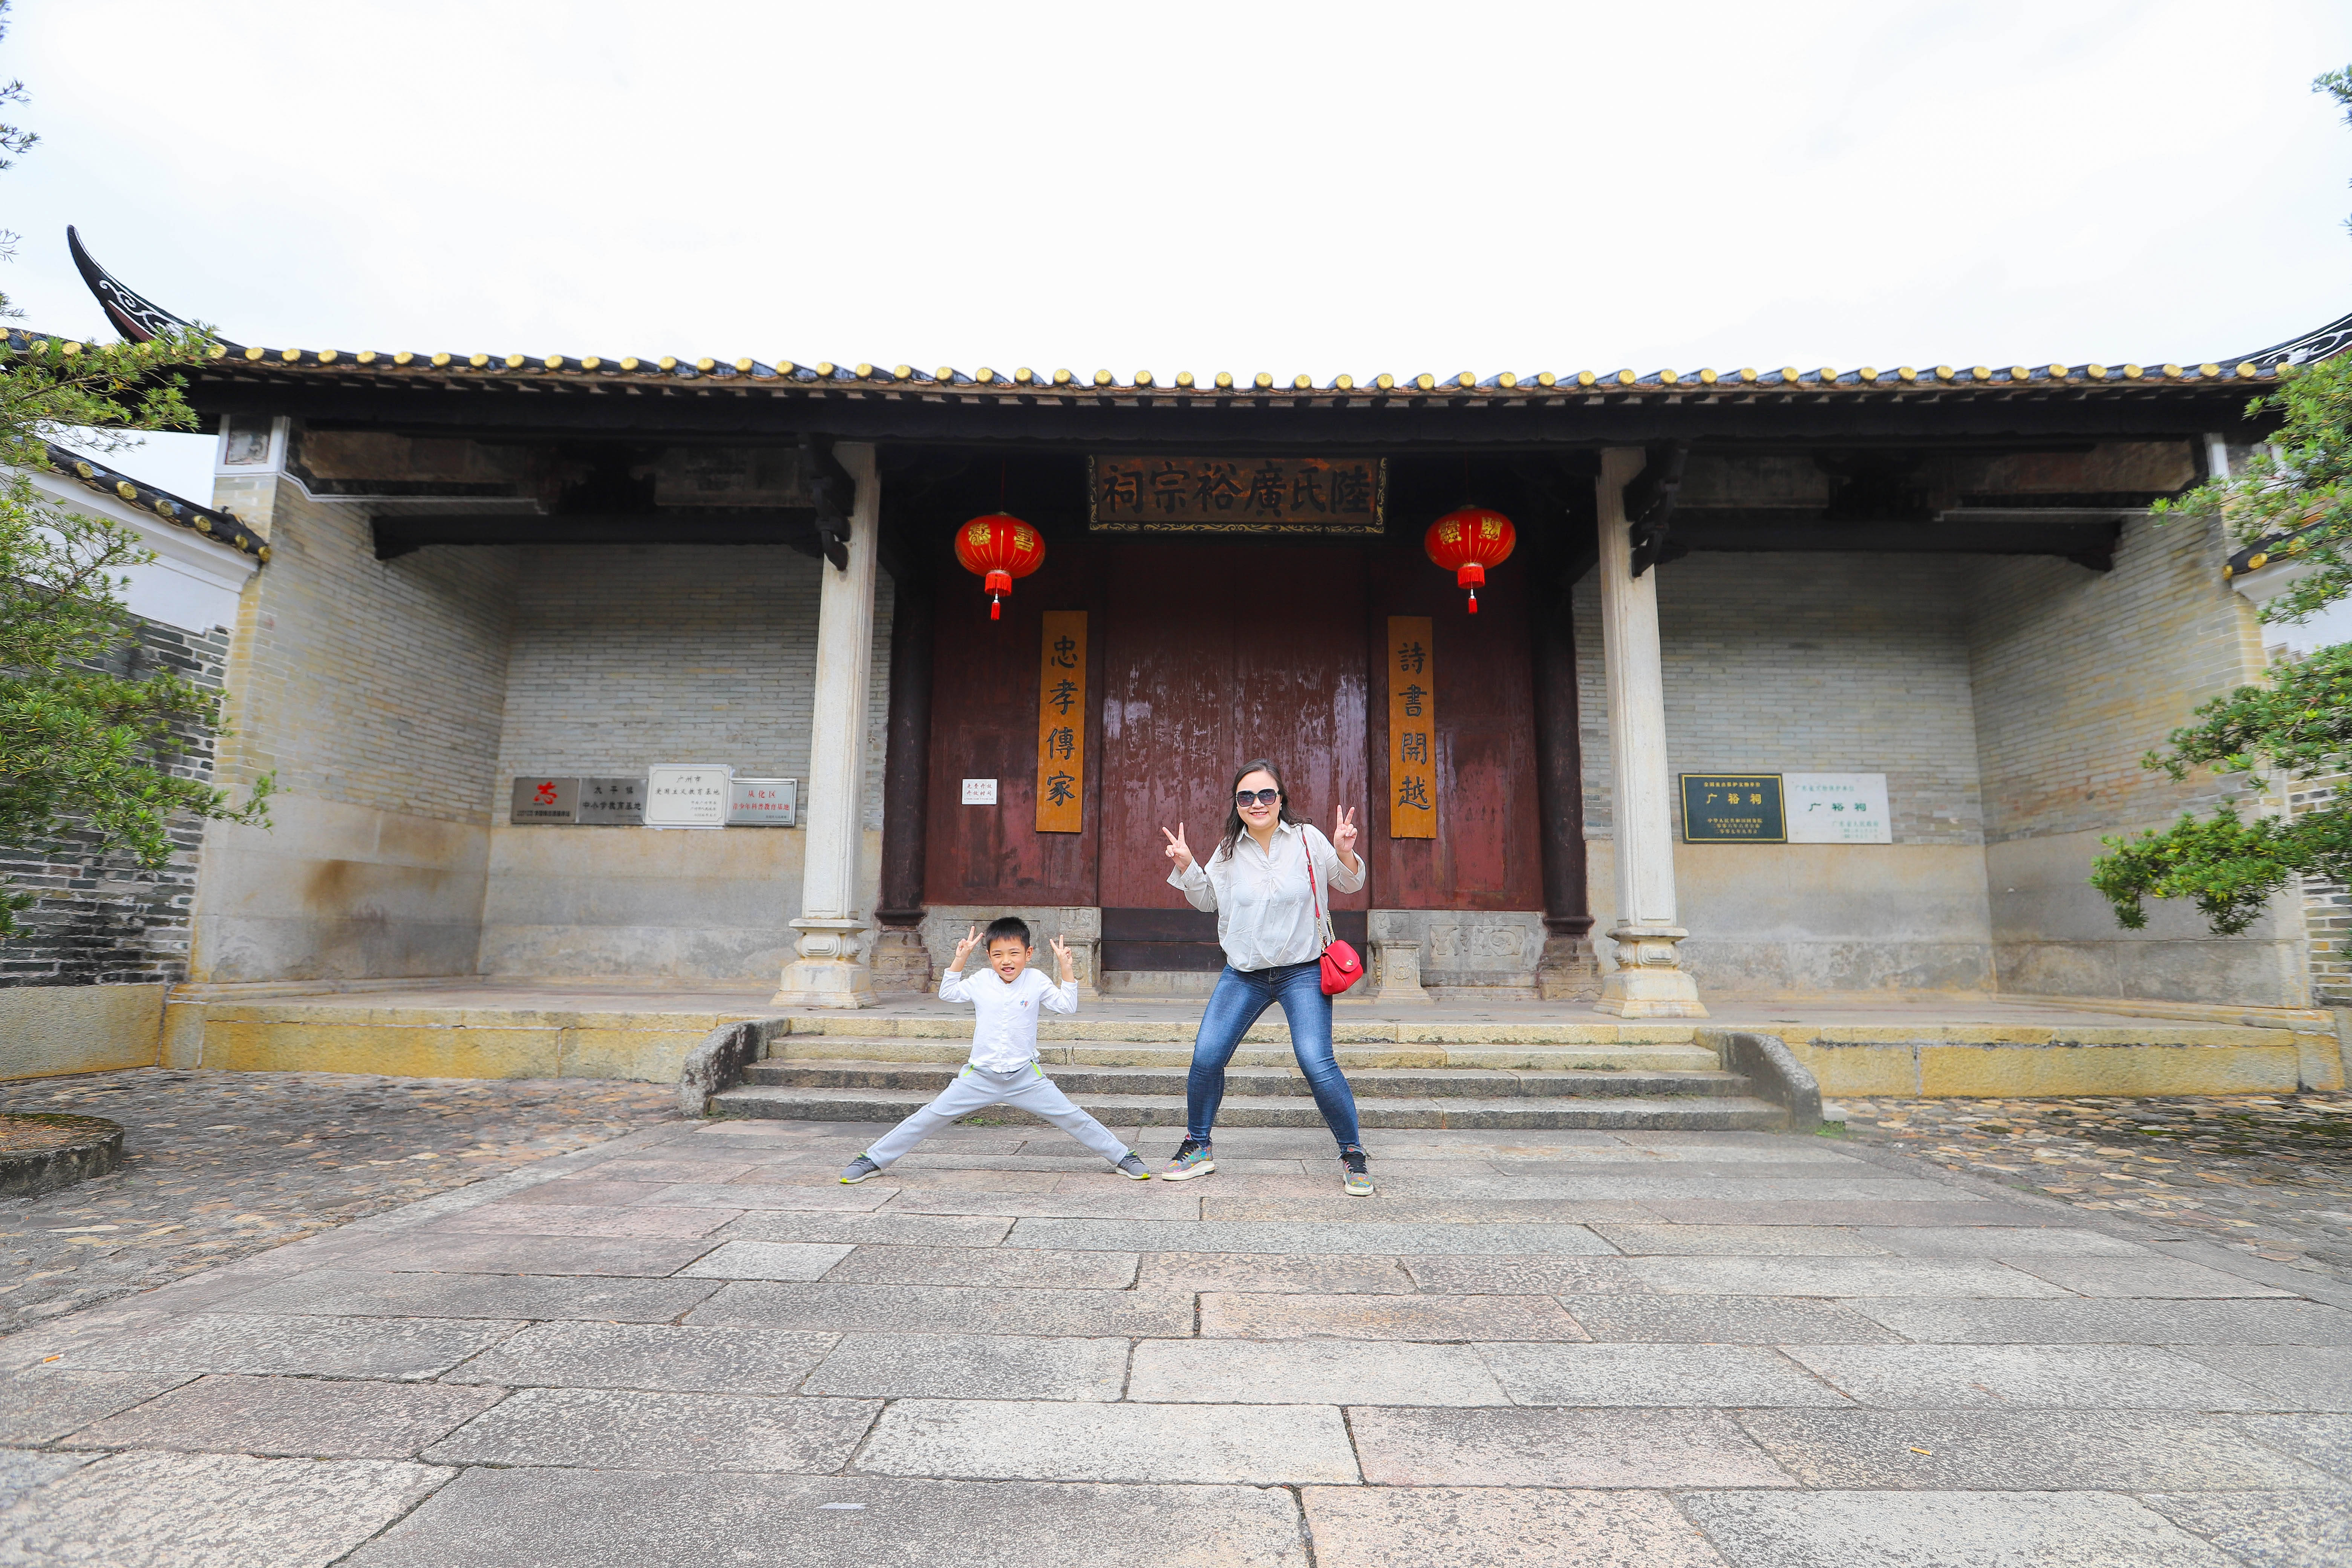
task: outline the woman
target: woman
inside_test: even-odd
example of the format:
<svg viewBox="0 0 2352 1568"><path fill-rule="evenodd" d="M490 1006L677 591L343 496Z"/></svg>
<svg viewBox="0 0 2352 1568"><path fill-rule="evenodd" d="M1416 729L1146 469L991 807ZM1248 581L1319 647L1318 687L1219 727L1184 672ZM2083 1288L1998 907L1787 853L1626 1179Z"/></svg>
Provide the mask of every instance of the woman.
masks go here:
<svg viewBox="0 0 2352 1568"><path fill-rule="evenodd" d="M1330 839L1291 815L1278 770L1262 759L1247 763L1234 780L1223 839L1203 865L1195 861L1181 825L1173 833L1161 829L1173 868L1169 879L1196 908L1218 914L1219 938L1228 960L1203 1016L1188 1079L1188 1133L1163 1176L1176 1182L1213 1173L1212 1131L1224 1088L1226 1068L1245 1032L1270 1005L1279 1000L1289 1026L1293 1052L1339 1147L1349 1195L1372 1195L1353 1096L1336 1062L1332 1045L1331 998L1321 990L1318 905L1328 911L1331 894L1361 889L1366 870L1354 851L1358 835L1352 808L1339 808Z"/></svg>

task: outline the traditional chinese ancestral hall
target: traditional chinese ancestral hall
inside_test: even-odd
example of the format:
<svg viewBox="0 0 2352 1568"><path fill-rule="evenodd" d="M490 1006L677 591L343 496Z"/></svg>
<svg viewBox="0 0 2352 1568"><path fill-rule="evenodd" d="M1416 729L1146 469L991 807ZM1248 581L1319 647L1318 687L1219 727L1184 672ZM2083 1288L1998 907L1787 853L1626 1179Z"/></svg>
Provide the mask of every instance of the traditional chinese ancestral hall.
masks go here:
<svg viewBox="0 0 2352 1568"><path fill-rule="evenodd" d="M1078 945L1090 987L1111 998L1194 994L1218 965L1213 925L1165 885L1161 826L1213 841L1238 764L1275 758L1303 817L1360 811L1370 885L1338 900L1340 932L1369 947L1376 1000L1540 1001L1581 1018L1700 1016L1718 997L2066 997L2310 1008L2315 945L2300 902L2231 939L2174 908L2126 932L2084 880L2102 836L2164 824L2230 786L2142 771L2137 759L2200 702L2260 674L2264 637L2214 529L2147 515L2262 440L2248 399L2346 340L2336 328L2218 363L1339 376L1143 374L222 345L188 388L222 442L214 505L268 545L234 627L225 778L277 771L276 829L215 828L204 845L189 978L205 993L457 976L774 988L786 1007L852 1006L928 984L968 921L1013 910ZM175 320L81 259L114 324L135 338ZM702 811L713 832L644 826L670 810Z"/></svg>

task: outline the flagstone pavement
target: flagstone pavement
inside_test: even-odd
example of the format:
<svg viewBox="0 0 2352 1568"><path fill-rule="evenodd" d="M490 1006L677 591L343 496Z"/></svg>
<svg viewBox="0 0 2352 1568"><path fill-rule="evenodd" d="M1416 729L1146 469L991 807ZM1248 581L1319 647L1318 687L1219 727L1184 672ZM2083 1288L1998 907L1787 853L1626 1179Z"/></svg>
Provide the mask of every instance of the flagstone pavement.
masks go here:
<svg viewBox="0 0 2352 1568"><path fill-rule="evenodd" d="M0 1564L584 1568L751 1563L838 1568L953 1564L1477 1568L1485 1564L1898 1568L2219 1568L2352 1562L2352 1285L2115 1212L2094 1212L1858 1141L1758 1133L1396 1132L1371 1135L1379 1195L1349 1201L1321 1134L1240 1129L1220 1137L1218 1173L1183 1184L1120 1180L1049 1129L963 1125L856 1188L833 1178L878 1128L820 1122L656 1123L24 1330L0 1346Z"/></svg>

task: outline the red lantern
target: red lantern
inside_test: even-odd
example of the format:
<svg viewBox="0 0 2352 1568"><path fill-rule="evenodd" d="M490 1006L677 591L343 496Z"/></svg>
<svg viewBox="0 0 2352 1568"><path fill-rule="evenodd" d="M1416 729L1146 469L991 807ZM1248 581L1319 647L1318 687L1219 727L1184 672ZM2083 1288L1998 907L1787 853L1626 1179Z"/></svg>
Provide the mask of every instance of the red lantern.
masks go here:
<svg viewBox="0 0 2352 1568"><path fill-rule="evenodd" d="M1509 519L1497 511L1470 505L1447 513L1431 525L1424 537L1425 552L1435 564L1455 573L1458 584L1469 591L1468 614L1477 614L1476 587L1486 582L1486 570L1508 559L1516 545L1516 530Z"/></svg>
<svg viewBox="0 0 2352 1568"><path fill-rule="evenodd" d="M1033 574L1042 563L1045 553L1041 535L1032 525L1005 513L979 516L961 526L956 534L955 550L958 560L969 572L984 576L984 590L992 596L991 619L1001 619L1001 597L1012 591L1013 579Z"/></svg>

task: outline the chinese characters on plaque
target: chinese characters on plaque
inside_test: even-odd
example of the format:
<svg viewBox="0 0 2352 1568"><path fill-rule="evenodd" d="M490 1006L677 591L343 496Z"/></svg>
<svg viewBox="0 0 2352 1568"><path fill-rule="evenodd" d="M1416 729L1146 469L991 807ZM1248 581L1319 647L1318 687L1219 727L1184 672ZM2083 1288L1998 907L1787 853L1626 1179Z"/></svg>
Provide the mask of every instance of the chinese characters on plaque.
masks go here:
<svg viewBox="0 0 2352 1568"><path fill-rule="evenodd" d="M1780 774L1719 774L1681 773L1685 843L1784 843L1787 839L1782 805L1782 780Z"/></svg>
<svg viewBox="0 0 2352 1568"><path fill-rule="evenodd" d="M509 818L515 826L639 826L642 822L644 779L625 777L558 777L528 775L513 778Z"/></svg>
<svg viewBox="0 0 2352 1568"><path fill-rule="evenodd" d="M1891 822L1885 773L1681 774L1685 843L1892 844Z"/></svg>
<svg viewBox="0 0 2352 1568"><path fill-rule="evenodd" d="M725 827L730 812L733 782L731 766L656 765L648 769L643 823L651 827L707 829Z"/></svg>
<svg viewBox="0 0 2352 1568"><path fill-rule="evenodd" d="M1391 838L1433 838L1436 835L1436 799L1433 625L1432 617L1388 617L1386 647L1390 748L1389 825Z"/></svg>
<svg viewBox="0 0 2352 1568"><path fill-rule="evenodd" d="M1153 455L1093 457L1088 458L1089 519L1092 529L1109 531L1381 533L1385 523L1385 458L1240 458Z"/></svg>
<svg viewBox="0 0 2352 1568"><path fill-rule="evenodd" d="M1885 775L1882 773L1785 773L1789 843L1862 843L1892 844Z"/></svg>
<svg viewBox="0 0 2352 1568"><path fill-rule="evenodd" d="M1082 611L1048 611L1042 616L1041 657L1034 826L1039 833L1080 833L1082 829L1087 721L1087 614Z"/></svg>

